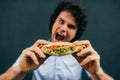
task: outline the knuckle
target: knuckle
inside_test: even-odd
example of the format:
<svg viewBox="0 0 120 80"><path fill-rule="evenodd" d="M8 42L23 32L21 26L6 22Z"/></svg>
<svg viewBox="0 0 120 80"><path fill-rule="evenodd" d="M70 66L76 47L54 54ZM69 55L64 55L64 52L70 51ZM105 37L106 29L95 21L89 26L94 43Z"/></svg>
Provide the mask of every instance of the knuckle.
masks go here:
<svg viewBox="0 0 120 80"><path fill-rule="evenodd" d="M91 42L88 40L86 40L86 42Z"/></svg>
<svg viewBox="0 0 120 80"><path fill-rule="evenodd" d="M88 40L83 40L87 43L90 43L90 41Z"/></svg>
<svg viewBox="0 0 120 80"><path fill-rule="evenodd" d="M88 56L88 59L91 60L94 58L92 56Z"/></svg>
<svg viewBox="0 0 120 80"><path fill-rule="evenodd" d="M39 51L38 47L34 47L34 49L33 47L34 51Z"/></svg>
<svg viewBox="0 0 120 80"><path fill-rule="evenodd" d="M90 46L91 45L90 41L88 39L87 44Z"/></svg>
<svg viewBox="0 0 120 80"><path fill-rule="evenodd" d="M24 49L22 52L22 53L26 53L27 49Z"/></svg>
<svg viewBox="0 0 120 80"><path fill-rule="evenodd" d="M42 42L41 41L41 40L37 40L36 43Z"/></svg>
<svg viewBox="0 0 120 80"><path fill-rule="evenodd" d="M73 42L78 43L81 41L77 40Z"/></svg>
<svg viewBox="0 0 120 80"><path fill-rule="evenodd" d="M97 58L100 59L100 55L97 54Z"/></svg>
<svg viewBox="0 0 120 80"><path fill-rule="evenodd" d="M90 48L91 52L95 54L97 54L97 53L91 46Z"/></svg>
<svg viewBox="0 0 120 80"><path fill-rule="evenodd" d="M38 40L36 41L38 42L42 42L47 40L40 39Z"/></svg>
<svg viewBox="0 0 120 80"><path fill-rule="evenodd" d="M38 45L40 44L44 44L48 42L48 41L41 39L38 40L34 43Z"/></svg>

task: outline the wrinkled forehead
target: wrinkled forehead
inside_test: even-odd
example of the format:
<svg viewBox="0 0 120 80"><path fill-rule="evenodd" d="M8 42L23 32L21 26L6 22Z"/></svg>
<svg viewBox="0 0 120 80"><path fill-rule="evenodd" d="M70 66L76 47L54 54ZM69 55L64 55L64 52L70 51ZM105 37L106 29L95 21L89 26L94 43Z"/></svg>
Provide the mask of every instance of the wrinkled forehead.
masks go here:
<svg viewBox="0 0 120 80"><path fill-rule="evenodd" d="M61 12L60 13L57 18L57 19L61 19L68 22L69 23L77 27L76 19L75 18L70 11L66 10L64 10Z"/></svg>

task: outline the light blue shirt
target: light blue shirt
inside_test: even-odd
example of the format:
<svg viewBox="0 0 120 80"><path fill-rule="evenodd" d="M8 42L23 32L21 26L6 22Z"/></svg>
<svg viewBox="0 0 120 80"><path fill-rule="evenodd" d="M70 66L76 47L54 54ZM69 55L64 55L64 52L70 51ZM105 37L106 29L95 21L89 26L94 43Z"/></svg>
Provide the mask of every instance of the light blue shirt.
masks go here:
<svg viewBox="0 0 120 80"><path fill-rule="evenodd" d="M81 80L81 73L82 69L79 64L76 60L72 55L67 55L63 56L50 56L38 69L34 71L33 78L33 80Z"/></svg>
<svg viewBox="0 0 120 80"><path fill-rule="evenodd" d="M71 55L59 56L52 56L48 57L42 65L39 65L41 66L37 69L33 71L33 75L32 80L83 80L81 79L82 73L81 75L82 68L75 58L70 54ZM18 60L12 65L15 66L19 64L19 57ZM87 74L90 76L88 72Z"/></svg>

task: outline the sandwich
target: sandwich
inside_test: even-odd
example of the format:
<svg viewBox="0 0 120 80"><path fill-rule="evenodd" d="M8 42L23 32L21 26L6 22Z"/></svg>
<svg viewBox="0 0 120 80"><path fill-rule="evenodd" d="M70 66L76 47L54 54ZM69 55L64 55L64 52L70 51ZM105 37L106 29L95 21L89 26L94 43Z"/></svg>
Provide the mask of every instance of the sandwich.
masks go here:
<svg viewBox="0 0 120 80"><path fill-rule="evenodd" d="M41 49L45 54L56 56L60 56L69 54L73 54L73 53L81 51L84 47L82 46L76 46L75 44L68 42L53 42L47 45L42 46Z"/></svg>

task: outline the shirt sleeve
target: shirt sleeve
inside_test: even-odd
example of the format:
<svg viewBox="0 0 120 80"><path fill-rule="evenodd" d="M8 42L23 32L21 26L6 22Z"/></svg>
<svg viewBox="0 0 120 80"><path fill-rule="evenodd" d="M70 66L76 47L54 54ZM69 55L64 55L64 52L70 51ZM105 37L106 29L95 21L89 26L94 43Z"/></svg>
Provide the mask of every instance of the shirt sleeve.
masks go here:
<svg viewBox="0 0 120 80"><path fill-rule="evenodd" d="M91 78L91 74L86 70L85 71L89 78ZM102 70L103 70L101 66L100 68Z"/></svg>
<svg viewBox="0 0 120 80"><path fill-rule="evenodd" d="M19 65L20 55L15 62L16 63L13 63L12 67L14 67L18 65Z"/></svg>

